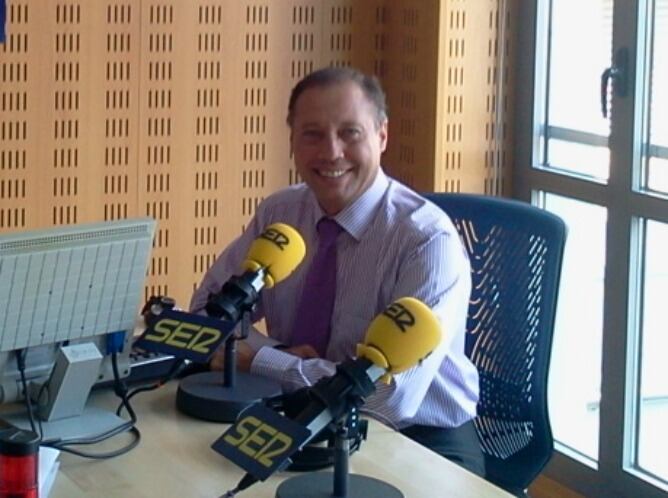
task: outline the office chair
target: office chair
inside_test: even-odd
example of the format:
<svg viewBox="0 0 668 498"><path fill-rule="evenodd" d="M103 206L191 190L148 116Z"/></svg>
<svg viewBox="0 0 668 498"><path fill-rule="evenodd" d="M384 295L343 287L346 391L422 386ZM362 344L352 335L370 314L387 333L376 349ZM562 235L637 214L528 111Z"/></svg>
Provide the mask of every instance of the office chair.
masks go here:
<svg viewBox="0 0 668 498"><path fill-rule="evenodd" d="M548 463L553 451L553 440L547 406L547 381L562 259L566 231L564 222L557 216L526 203L503 198L469 194L432 193L424 195L445 211L453 221L468 252L472 268L472 293L467 323L466 353L478 369L480 377L480 397L475 424L485 459L487 479L517 496L525 497L528 486Z"/></svg>

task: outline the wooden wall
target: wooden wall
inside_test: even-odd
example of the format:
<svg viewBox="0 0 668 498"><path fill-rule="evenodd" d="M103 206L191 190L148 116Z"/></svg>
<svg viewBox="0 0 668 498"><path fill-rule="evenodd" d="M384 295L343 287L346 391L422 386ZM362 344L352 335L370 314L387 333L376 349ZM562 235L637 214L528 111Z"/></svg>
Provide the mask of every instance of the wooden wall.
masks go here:
<svg viewBox="0 0 668 498"><path fill-rule="evenodd" d="M195 285L222 247L241 231L261 199L276 189L299 181L289 156L286 108L290 88L306 73L324 65L352 65L377 75L386 87L390 108L390 144L383 161L388 172L419 190L484 192L498 194L509 191L507 170L512 161L511 136L507 135L512 84L506 66L512 62L512 2L491 0L7 0L7 41L0 46L0 233L39 227L150 215L159 221L145 293L171 295L185 307Z"/></svg>

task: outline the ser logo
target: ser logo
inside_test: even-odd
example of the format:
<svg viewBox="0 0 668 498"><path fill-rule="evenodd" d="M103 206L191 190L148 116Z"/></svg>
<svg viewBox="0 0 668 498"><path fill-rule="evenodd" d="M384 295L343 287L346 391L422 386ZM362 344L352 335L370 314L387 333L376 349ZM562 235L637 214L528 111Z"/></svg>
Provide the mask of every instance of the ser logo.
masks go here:
<svg viewBox="0 0 668 498"><path fill-rule="evenodd" d="M407 329L415 325L415 317L408 309L398 302L394 302L382 313L390 318L402 332L406 332Z"/></svg>
<svg viewBox="0 0 668 498"><path fill-rule="evenodd" d="M281 432L267 423L253 416L246 416L235 424L232 428L232 432L225 435L223 439L226 443L236 448L242 453L261 464L265 467L270 468L277 463L277 458L289 451L293 444L293 439L288 435Z"/></svg>
<svg viewBox="0 0 668 498"><path fill-rule="evenodd" d="M209 317L191 314L174 310L165 310L158 317L155 323L145 331L136 343L137 347L150 351L156 351L171 354L178 358L184 358L200 362L206 362L223 340L227 338L233 329L234 324Z"/></svg>
<svg viewBox="0 0 668 498"><path fill-rule="evenodd" d="M289 238L283 233L279 231L274 228L268 228L259 236L273 243L283 252L285 246L287 246L290 242Z"/></svg>
<svg viewBox="0 0 668 498"><path fill-rule="evenodd" d="M180 349L188 349L194 352L207 355L213 352L210 345L219 343L223 334L218 330L200 325L171 319L160 319L155 324L152 330L144 338L149 341L158 342Z"/></svg>
<svg viewBox="0 0 668 498"><path fill-rule="evenodd" d="M264 480L274 472L283 468L289 461L290 456L309 440L311 433L307 428L260 403L255 403L248 407L240 414L238 420L211 446L214 450L238 465L258 479Z"/></svg>

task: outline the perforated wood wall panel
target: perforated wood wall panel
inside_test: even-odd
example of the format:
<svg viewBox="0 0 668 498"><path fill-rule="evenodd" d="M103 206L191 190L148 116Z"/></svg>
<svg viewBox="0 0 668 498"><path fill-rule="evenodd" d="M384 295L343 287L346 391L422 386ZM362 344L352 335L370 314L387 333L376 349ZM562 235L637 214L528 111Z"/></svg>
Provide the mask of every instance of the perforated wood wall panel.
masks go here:
<svg viewBox="0 0 668 498"><path fill-rule="evenodd" d="M439 67L444 68L439 74L439 110L436 135L439 139L436 150L435 189L446 191L479 192L494 195L510 193L509 172L512 162L512 119L510 101L513 89L511 77L514 48L511 44L513 39L512 12L516 7L515 0L450 0L441 12L441 49Z"/></svg>
<svg viewBox="0 0 668 498"><path fill-rule="evenodd" d="M27 205L30 196L32 204L37 202L38 196L33 185L29 185L29 176L31 169L27 167L36 163L37 142L35 133L27 134L28 123L34 126L37 121L34 112L28 106L28 100L34 102L38 89L28 84L28 34L37 31L33 23L29 25L28 8L26 2L14 2L7 6L7 23L11 25L4 44L0 45L0 215L0 230L5 231L18 230L37 223L38 207Z"/></svg>
<svg viewBox="0 0 668 498"><path fill-rule="evenodd" d="M384 52L385 70L383 81L387 89L390 111L390 139L385 161L391 174L419 190L432 190L434 186L435 145L437 138L436 121L439 104L437 97L439 68L438 64L439 44L439 12L441 7L437 1L419 1L415 2L388 2L383 13L385 36ZM426 163L432 166L425 168Z"/></svg>
<svg viewBox="0 0 668 498"><path fill-rule="evenodd" d="M488 93L486 99L486 111L489 123L494 123L493 132L485 135L489 144L486 157L485 187L484 192L488 194L510 196L512 189L511 181L514 158L514 123L513 104L516 94L515 73L517 57L516 34L520 20L517 15L519 0L509 0L503 1L495 0L491 5L489 18L488 65L495 69L488 74Z"/></svg>
<svg viewBox="0 0 668 498"><path fill-rule="evenodd" d="M512 55L512 16L499 14L499 4L514 8L514 0L111 0L9 0L6 41L0 48L0 231L149 215L159 221L145 294L169 294L185 307L196 284L223 246L243 230L261 200L276 189L300 181L291 161L285 116L289 91L302 76L323 65L352 65L379 76L387 90L391 116L389 148L383 161L388 171L418 189L500 193L510 162L508 117ZM507 51L506 66L499 67L501 47Z"/></svg>
<svg viewBox="0 0 668 498"><path fill-rule="evenodd" d="M506 171L512 160L511 149L509 93L512 89L511 70L513 48L510 44L512 39L511 13L516 4L499 0L424 0L411 2L387 2L382 10L385 23L383 54L383 80L388 92L391 116L389 149L385 159L389 172L419 190L426 190L499 194L509 191L509 185L505 185ZM506 48L504 67L500 68L501 46ZM498 13L501 5L505 11L505 18ZM505 79L501 85L497 79L503 75Z"/></svg>

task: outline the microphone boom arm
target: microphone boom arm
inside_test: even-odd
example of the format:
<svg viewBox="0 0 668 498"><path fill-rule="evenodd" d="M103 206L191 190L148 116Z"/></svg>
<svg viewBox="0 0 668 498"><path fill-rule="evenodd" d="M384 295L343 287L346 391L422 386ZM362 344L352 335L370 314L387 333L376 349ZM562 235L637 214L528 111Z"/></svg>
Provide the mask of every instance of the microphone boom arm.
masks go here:
<svg viewBox="0 0 668 498"><path fill-rule="evenodd" d="M293 420L303 425L311 432L310 440L329 424L337 421L353 407L358 407L362 405L367 397L375 392L375 381L385 374L386 370L374 364L366 358L360 358L355 360L347 360L337 365L337 372L334 376L322 378L308 389L310 401L305 409Z"/></svg>
<svg viewBox="0 0 668 498"><path fill-rule="evenodd" d="M232 276L228 281L224 283L221 289L218 293L211 293L208 298L205 308L208 315L215 318L221 318L233 323L238 323L241 319L244 313L253 311L259 297L260 292L264 286L265 277L267 273L266 268L261 268L256 271L248 271L240 276Z"/></svg>

